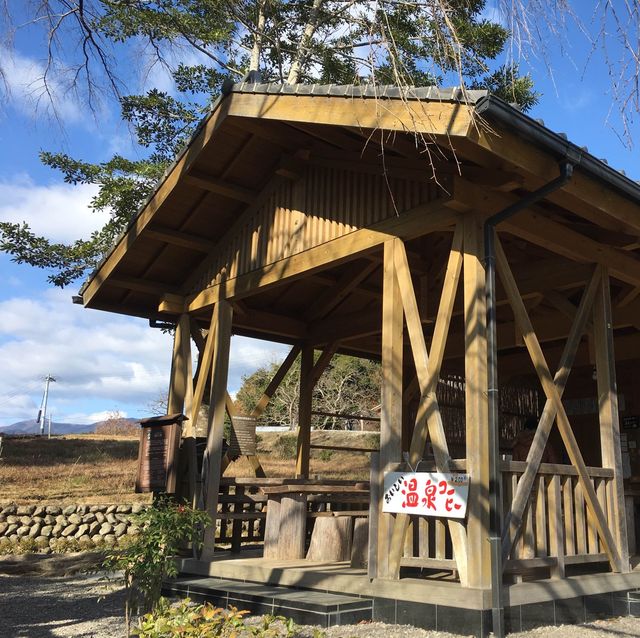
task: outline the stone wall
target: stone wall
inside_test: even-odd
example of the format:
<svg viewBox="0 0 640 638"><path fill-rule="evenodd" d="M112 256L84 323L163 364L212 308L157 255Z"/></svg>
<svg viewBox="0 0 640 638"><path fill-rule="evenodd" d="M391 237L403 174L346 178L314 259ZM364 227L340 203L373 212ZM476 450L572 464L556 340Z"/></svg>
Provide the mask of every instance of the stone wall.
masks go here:
<svg viewBox="0 0 640 638"><path fill-rule="evenodd" d="M131 515L141 512L145 506L140 504L126 505L10 505L0 506L0 553L9 553L16 548L47 553L54 551L85 549L113 545L136 533L138 528L130 521Z"/></svg>

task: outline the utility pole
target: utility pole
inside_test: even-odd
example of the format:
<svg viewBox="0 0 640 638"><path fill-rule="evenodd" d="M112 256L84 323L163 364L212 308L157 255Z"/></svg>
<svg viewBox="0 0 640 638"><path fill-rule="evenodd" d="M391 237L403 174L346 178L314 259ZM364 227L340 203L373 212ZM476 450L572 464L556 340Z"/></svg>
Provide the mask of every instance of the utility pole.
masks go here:
<svg viewBox="0 0 640 638"><path fill-rule="evenodd" d="M40 409L38 413L38 417L36 423L40 425L40 435L42 436L44 433L47 406L49 387L51 381L56 382L56 379L49 373L45 379L45 386L44 393Z"/></svg>

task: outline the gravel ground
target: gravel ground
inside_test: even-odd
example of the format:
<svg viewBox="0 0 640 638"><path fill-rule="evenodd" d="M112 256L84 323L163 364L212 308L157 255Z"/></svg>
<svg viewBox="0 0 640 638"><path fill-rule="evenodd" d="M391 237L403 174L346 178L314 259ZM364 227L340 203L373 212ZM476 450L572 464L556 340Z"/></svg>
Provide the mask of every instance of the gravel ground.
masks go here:
<svg viewBox="0 0 640 638"><path fill-rule="evenodd" d="M123 638L125 634L122 616L124 598L122 589L106 582L99 576L75 575L59 577L47 577L28 575L0 575L0 638ZM606 621L599 621L579 626L544 627L522 633L510 634L514 638L628 638L640 636L640 618L619 618ZM407 626L396 626L379 623L368 623L357 625L334 627L326 632L327 638L452 638L451 634L422 630ZM301 627L297 633L298 638L314 638L313 628Z"/></svg>

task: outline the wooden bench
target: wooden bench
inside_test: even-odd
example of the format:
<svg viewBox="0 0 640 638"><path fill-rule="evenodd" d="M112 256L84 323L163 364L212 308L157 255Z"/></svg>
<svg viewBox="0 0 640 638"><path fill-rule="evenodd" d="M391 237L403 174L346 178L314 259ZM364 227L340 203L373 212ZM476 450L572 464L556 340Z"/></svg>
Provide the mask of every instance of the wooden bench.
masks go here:
<svg viewBox="0 0 640 638"><path fill-rule="evenodd" d="M350 560L352 544L354 523L356 519L366 520L369 510L339 510L309 511L309 505L332 506L369 502L368 483L330 482L313 481L298 481L277 485L266 485L259 488L260 492L267 496L267 507L264 549L264 558L292 560L299 559L334 561ZM308 521L313 524L308 553L306 549ZM359 540L362 535L361 529L358 535Z"/></svg>

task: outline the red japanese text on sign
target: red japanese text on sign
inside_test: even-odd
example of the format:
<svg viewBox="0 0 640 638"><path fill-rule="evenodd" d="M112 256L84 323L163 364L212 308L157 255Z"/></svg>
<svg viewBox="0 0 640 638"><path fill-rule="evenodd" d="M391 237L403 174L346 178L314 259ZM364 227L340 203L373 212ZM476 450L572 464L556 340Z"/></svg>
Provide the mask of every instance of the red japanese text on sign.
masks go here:
<svg viewBox="0 0 640 638"><path fill-rule="evenodd" d="M385 474L384 481L383 511L391 513L402 513L453 518L464 518L466 514L466 506L468 493L469 479L468 474L454 473L420 472L393 472Z"/></svg>

